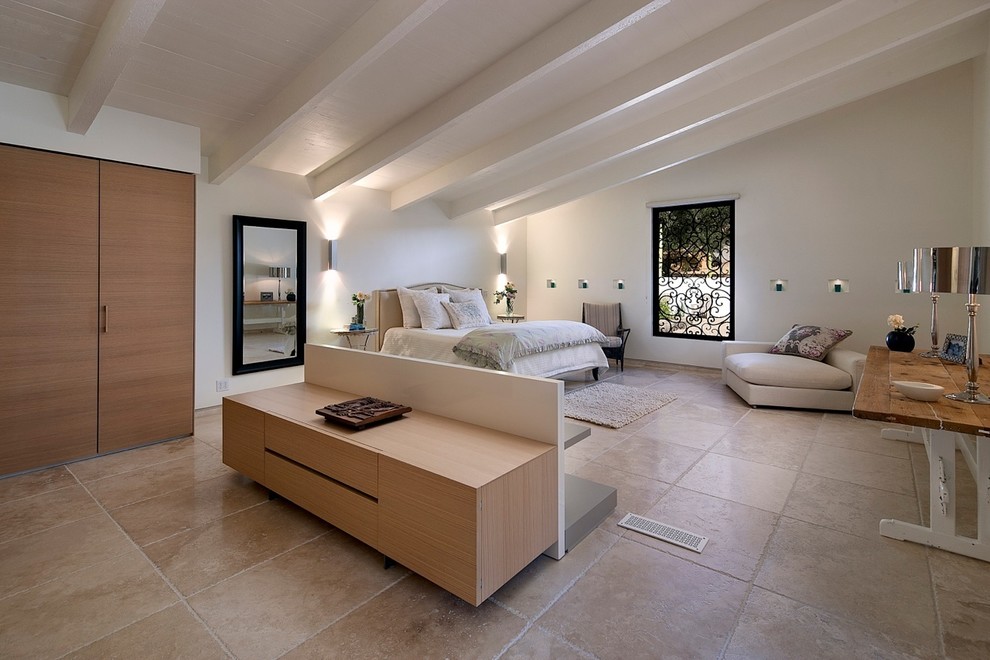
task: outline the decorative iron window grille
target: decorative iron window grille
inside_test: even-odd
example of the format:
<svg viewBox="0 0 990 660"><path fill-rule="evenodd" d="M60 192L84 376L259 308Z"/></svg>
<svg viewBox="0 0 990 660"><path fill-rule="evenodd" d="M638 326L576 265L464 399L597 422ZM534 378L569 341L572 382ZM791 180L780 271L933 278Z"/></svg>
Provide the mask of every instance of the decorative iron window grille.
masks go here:
<svg viewBox="0 0 990 660"><path fill-rule="evenodd" d="M720 341L734 338L733 264L734 260L734 200L653 208L653 245L655 250L653 300L654 336L676 337Z"/></svg>

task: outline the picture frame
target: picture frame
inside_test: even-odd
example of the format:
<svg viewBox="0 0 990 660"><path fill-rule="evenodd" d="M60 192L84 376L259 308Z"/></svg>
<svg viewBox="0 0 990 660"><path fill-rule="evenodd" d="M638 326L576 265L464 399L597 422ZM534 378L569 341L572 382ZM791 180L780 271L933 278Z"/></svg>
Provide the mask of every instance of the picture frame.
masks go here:
<svg viewBox="0 0 990 660"><path fill-rule="evenodd" d="M947 333L939 357L943 360L959 364L965 364L966 362L968 340L966 336L955 334Z"/></svg>
<svg viewBox="0 0 990 660"><path fill-rule="evenodd" d="M260 294L260 301L274 301L274 292L266 291L261 291Z"/></svg>

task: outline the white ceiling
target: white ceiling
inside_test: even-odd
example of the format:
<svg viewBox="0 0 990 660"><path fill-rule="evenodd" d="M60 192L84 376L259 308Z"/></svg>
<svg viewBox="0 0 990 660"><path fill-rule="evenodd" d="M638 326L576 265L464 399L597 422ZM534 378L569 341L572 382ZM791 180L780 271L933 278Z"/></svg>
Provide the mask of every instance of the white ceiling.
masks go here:
<svg viewBox="0 0 990 660"><path fill-rule="evenodd" d="M390 191L394 210L431 198L452 218L480 209L491 210L496 223L516 219L649 174L985 53L990 0L421 0L0 0L0 80L69 97L67 130L85 134L104 104L200 127L210 180L218 184L246 164L307 176L314 198L357 184Z"/></svg>

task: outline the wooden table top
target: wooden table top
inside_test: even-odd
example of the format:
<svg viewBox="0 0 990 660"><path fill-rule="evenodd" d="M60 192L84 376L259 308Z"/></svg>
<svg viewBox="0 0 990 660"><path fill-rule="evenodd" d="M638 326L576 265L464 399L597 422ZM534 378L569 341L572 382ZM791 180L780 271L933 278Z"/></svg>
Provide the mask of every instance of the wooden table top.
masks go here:
<svg viewBox="0 0 990 660"><path fill-rule="evenodd" d="M953 401L943 397L933 403L909 399L894 388L890 383L897 380L923 382L943 386L946 394L965 390L968 379L966 367L932 358L923 358L917 353L892 352L882 346L874 346L869 349L865 370L854 404L853 413L855 417L985 436L990 435L990 405L971 404ZM981 393L990 394L990 359L983 355L983 365L980 369L978 378Z"/></svg>

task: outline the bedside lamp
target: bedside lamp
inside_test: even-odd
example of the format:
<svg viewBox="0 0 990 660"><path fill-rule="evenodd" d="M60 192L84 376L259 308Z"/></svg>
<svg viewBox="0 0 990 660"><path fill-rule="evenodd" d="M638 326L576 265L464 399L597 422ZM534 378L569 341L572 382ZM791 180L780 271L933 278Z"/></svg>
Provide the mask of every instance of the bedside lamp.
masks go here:
<svg viewBox="0 0 990 660"><path fill-rule="evenodd" d="M276 278L278 279L278 295L277 300L282 301L281 286L281 279L291 277L291 267L275 266L269 268L269 277Z"/></svg>

